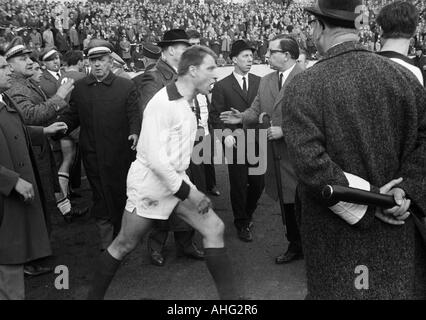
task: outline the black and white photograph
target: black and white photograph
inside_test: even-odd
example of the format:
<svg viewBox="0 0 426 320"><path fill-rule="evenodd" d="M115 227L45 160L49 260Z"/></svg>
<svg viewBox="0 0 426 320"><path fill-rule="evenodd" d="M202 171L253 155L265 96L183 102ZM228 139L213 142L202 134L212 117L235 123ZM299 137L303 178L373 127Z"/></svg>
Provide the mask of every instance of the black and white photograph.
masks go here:
<svg viewBox="0 0 426 320"><path fill-rule="evenodd" d="M225 319L238 316L243 319L271 319L272 312L282 312L278 302L300 300L426 300L426 0L0 0L0 300L135 300L156 319Z"/></svg>

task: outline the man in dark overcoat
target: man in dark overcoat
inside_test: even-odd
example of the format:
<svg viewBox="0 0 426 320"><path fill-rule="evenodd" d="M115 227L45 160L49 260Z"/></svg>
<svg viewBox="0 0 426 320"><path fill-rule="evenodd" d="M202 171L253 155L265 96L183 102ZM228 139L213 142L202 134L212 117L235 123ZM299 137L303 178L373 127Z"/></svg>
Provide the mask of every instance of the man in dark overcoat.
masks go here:
<svg viewBox="0 0 426 320"><path fill-rule="evenodd" d="M339 1L319 0L314 7L306 8L314 17L310 22L312 37L323 59L305 72L297 75L286 88L282 105L284 117L282 126L290 154L293 159L299 182L297 191L300 199L299 208L301 212L301 235L306 264L308 299L426 299L426 251L409 211L415 206L425 213L426 207L426 188L423 180L426 175L426 91L406 68L364 49L358 44L356 7L362 4L362 0L343 0ZM321 199L321 191L326 184L347 186L393 195L399 205L390 209L342 202L328 203Z"/></svg>
<svg viewBox="0 0 426 320"><path fill-rule="evenodd" d="M51 251L44 213L44 199L39 176L36 165L35 156L32 150L32 145L43 145L45 133L55 133L51 130L46 130L42 127L26 127L18 108L10 97L3 92L11 86L11 73L9 65L4 57L0 57L0 111L0 245L0 300L7 299L24 299L25 295L23 266L28 262L51 255ZM63 124L58 126L53 125L58 131L66 128Z"/></svg>
<svg viewBox="0 0 426 320"><path fill-rule="evenodd" d="M185 31L180 29L172 29L164 34L162 41L157 44L162 49L162 56L153 68L138 76L133 79L136 83L140 94L140 108L142 115L147 104L157 92L167 85L177 80L177 70L181 55L189 45L188 37ZM168 220L160 221L156 221L154 227L149 236L148 244L148 248L151 257L151 261L154 265L161 266L165 265L165 258L163 254L163 250L167 240L169 231L174 232L174 236L179 255L185 255L197 259L203 259L203 253L196 245L193 241L195 232L187 223L178 218L173 212ZM201 184L193 179L198 175L189 174L190 178L199 189ZM189 171L193 167L192 162Z"/></svg>
<svg viewBox="0 0 426 320"><path fill-rule="evenodd" d="M233 43L230 57L234 64L234 71L230 75L219 81L215 85L212 92L212 101L209 119L214 129L229 129L233 131L242 130L243 124L224 124L220 119L220 113L227 111L231 111L232 108L242 112L249 108L253 102L258 92L260 80L259 76L249 73L253 62L253 55L254 49L249 46L244 40L238 40ZM234 136L223 131L225 147L231 149L233 154L232 162L228 162L228 167L230 186L230 193L232 208L234 216L234 224L237 230L238 236L242 241L249 242L253 241L252 230L252 217L257 207L257 203L264 189L264 175L249 175L249 168L254 165L249 164L248 159L244 159L244 163L237 163L238 153L240 141L237 142ZM247 135L242 143L246 144L246 151L251 146L258 150L258 143L252 139Z"/></svg>
<svg viewBox="0 0 426 320"><path fill-rule="evenodd" d="M61 121L66 122L69 128L69 133L80 125L80 135L79 139L83 162L93 194L93 204L91 212L95 219L101 238L101 248L106 249L120 229L121 219L126 199L126 181L127 173L131 163L135 158L134 150L137 143L141 123L138 105L139 96L134 83L130 80L118 77L112 73L112 45L103 40L93 39L89 44L87 51L91 66L91 74L75 83L75 88L70 97L70 107L60 117Z"/></svg>

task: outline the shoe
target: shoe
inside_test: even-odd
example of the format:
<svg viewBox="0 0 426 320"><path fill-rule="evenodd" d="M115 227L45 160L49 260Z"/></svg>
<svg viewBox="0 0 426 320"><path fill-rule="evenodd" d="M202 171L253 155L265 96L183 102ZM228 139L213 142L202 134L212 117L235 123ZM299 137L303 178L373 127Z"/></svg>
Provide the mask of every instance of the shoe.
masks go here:
<svg viewBox="0 0 426 320"><path fill-rule="evenodd" d="M277 264L284 264L289 263L293 261L303 259L303 252L299 249L292 249L289 245L289 249L283 254L276 257L275 262Z"/></svg>
<svg viewBox="0 0 426 320"><path fill-rule="evenodd" d="M216 186L215 186L209 190L208 189L208 193L214 196L220 196L220 193Z"/></svg>
<svg viewBox="0 0 426 320"><path fill-rule="evenodd" d="M46 274L53 272L53 269L49 267L45 267L38 265L29 264L24 266L24 275L29 276L38 276Z"/></svg>
<svg viewBox="0 0 426 320"><path fill-rule="evenodd" d="M185 249L184 250L179 248L179 250L177 247L177 257L186 257L198 260L204 260L204 252L198 248L195 244L192 244L192 245Z"/></svg>
<svg viewBox="0 0 426 320"><path fill-rule="evenodd" d="M253 240L253 238L251 230L249 226L241 228L238 232L238 236L242 241L247 242L252 242Z"/></svg>
<svg viewBox="0 0 426 320"><path fill-rule="evenodd" d="M165 258L164 257L160 252L153 250L151 250L150 254L151 262L153 265L160 266L164 266L165 262Z"/></svg>

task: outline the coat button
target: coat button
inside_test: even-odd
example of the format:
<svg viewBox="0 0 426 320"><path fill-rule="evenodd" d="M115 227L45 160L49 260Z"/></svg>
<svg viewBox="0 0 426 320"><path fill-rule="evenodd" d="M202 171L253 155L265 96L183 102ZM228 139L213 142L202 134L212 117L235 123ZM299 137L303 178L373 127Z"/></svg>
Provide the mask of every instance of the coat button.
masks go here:
<svg viewBox="0 0 426 320"><path fill-rule="evenodd" d="M18 135L15 135L14 138L16 141L18 139Z"/></svg>
<svg viewBox="0 0 426 320"><path fill-rule="evenodd" d="M19 167L23 167L26 165L22 162L20 162L19 165Z"/></svg>

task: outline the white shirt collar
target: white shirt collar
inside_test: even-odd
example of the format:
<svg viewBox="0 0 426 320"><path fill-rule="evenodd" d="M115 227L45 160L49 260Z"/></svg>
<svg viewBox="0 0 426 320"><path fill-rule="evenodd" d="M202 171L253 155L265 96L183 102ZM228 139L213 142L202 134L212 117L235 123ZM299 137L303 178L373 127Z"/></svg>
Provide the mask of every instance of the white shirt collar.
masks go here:
<svg viewBox="0 0 426 320"><path fill-rule="evenodd" d="M4 104L5 104L3 97L3 94L0 94L0 102Z"/></svg>
<svg viewBox="0 0 426 320"><path fill-rule="evenodd" d="M287 79L289 75L293 70L296 65L296 62L292 67L283 72L279 72L279 77L282 73L283 74L283 78L282 85L284 85L284 84Z"/></svg>
<svg viewBox="0 0 426 320"><path fill-rule="evenodd" d="M246 80L246 84L248 90L249 82L248 80L249 74L248 72L245 76L244 74L244 76L239 74L234 71L233 74L239 84L242 90L243 88L243 76Z"/></svg>
<svg viewBox="0 0 426 320"><path fill-rule="evenodd" d="M50 74L52 74L53 77L57 80L61 79L60 78L60 77L57 76L58 72L60 75L60 71L56 72L46 69Z"/></svg>

